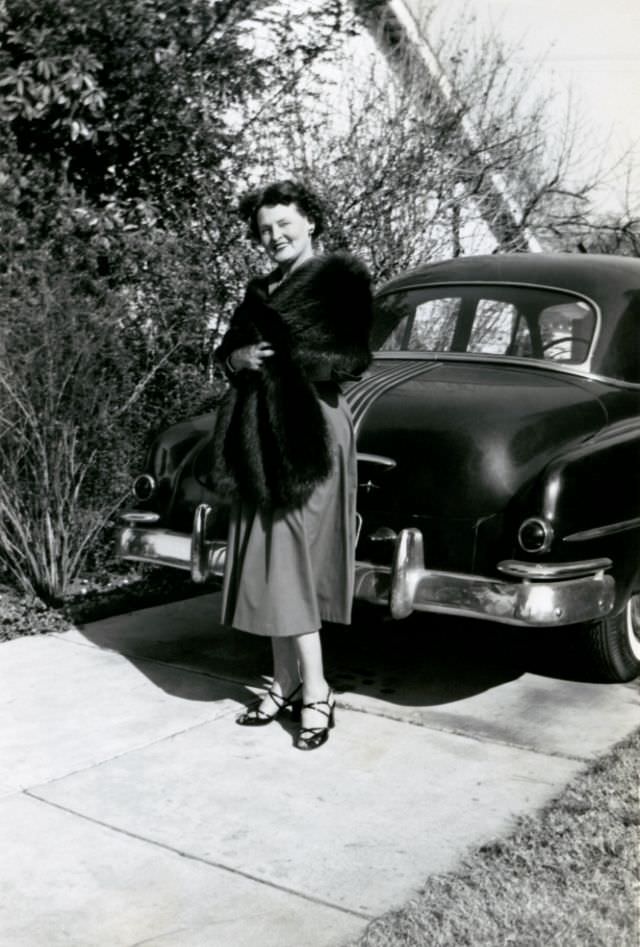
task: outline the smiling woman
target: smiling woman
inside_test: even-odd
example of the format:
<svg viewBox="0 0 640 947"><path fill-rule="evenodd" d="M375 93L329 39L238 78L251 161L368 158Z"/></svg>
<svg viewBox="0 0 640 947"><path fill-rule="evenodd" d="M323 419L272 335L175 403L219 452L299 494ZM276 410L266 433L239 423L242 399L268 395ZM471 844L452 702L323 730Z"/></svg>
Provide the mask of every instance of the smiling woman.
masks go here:
<svg viewBox="0 0 640 947"><path fill-rule="evenodd" d="M277 267L265 277L252 280L216 355L228 372L230 389L216 421L213 480L219 493L232 501L223 595L223 621L237 629L271 637L274 663L273 683L266 695L237 719L242 726L265 726L287 709L302 721L295 746L306 751L323 745L334 722L334 698L324 676L319 630L322 621L349 624L355 572L356 476L355 438L351 416L340 387L340 379L357 377L368 365L372 300L369 275L358 261L346 255L316 256L314 240L322 231L322 207L312 191L287 180L251 195L242 205L251 233Z"/></svg>

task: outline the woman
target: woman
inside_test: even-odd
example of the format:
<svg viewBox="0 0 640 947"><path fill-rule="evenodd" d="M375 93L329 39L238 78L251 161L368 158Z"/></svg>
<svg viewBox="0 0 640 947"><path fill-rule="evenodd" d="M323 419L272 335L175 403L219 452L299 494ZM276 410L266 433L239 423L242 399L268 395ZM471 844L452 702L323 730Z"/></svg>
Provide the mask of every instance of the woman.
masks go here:
<svg viewBox="0 0 640 947"><path fill-rule="evenodd" d="M243 208L251 233L277 267L268 276L252 280L216 353L231 382L227 399L219 414L215 436L216 482L220 493L233 496L223 596L223 621L241 630L272 637L273 683L263 698L236 720L241 726L265 726L287 709L302 723L294 744L305 751L324 745L334 724L334 697L325 679L319 630L323 621L350 623L354 573L356 465L354 432L349 411L340 389L340 379L357 377L370 362L371 289L369 275L360 262L345 254L317 255L315 245L323 226L322 208L314 193L292 181L277 182L246 199Z"/></svg>

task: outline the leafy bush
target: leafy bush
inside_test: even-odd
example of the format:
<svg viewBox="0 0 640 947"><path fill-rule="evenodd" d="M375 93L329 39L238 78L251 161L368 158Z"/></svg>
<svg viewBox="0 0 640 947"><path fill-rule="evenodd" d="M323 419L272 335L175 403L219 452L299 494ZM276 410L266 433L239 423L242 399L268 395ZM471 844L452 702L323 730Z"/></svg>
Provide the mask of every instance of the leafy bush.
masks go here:
<svg viewBox="0 0 640 947"><path fill-rule="evenodd" d="M4 241L0 280L0 563L20 587L51 602L61 599L127 493L133 469L139 466L150 432L211 405L217 394L208 374L208 308L193 272L198 248L156 230L116 230L60 192L51 206L26 222L6 198L3 204ZM186 252L191 256L191 268L183 266ZM46 215L47 236L42 238Z"/></svg>

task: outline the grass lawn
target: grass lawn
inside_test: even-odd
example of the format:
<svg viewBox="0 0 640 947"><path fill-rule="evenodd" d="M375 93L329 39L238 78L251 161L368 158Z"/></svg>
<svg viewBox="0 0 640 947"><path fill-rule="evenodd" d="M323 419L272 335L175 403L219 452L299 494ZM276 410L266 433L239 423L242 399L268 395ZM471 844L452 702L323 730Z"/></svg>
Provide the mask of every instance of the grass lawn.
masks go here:
<svg viewBox="0 0 640 947"><path fill-rule="evenodd" d="M640 943L639 895L640 835L639 774L640 730L575 778L565 790L537 815L520 819L511 835L474 851L457 872L430 878L416 900L373 921L351 947L525 947L637 947Z"/></svg>

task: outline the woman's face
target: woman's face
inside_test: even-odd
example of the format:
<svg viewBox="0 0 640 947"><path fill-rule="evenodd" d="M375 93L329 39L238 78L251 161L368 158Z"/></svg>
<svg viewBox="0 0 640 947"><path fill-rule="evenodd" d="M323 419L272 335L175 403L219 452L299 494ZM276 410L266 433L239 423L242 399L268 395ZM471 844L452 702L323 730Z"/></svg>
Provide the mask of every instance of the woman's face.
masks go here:
<svg viewBox="0 0 640 947"><path fill-rule="evenodd" d="M314 228L313 222L298 209L295 203L261 207L257 214L257 225L260 241L269 256L282 268L286 270L302 262L313 255L312 236Z"/></svg>

